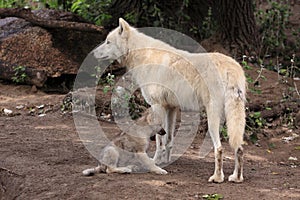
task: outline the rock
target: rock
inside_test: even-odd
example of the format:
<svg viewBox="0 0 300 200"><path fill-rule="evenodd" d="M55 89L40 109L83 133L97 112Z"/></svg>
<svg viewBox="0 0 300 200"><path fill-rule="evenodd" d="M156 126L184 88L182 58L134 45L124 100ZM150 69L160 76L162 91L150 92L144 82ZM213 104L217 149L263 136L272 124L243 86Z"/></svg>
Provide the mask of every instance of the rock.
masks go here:
<svg viewBox="0 0 300 200"><path fill-rule="evenodd" d="M26 67L31 75L25 79L25 83L35 85L38 87L44 86L49 78L61 77L62 75L76 74L82 62L89 52L103 40L104 36L98 33L83 32L79 31L58 29L48 29L33 25L23 19L12 17L8 17L0 20L0 70L0 79L11 80L14 74L13 67L22 66ZM82 20L77 17L72 17L72 14L59 11L49 10L38 11L33 12L38 16L42 16L44 19L46 18L58 20L77 20L81 22Z"/></svg>

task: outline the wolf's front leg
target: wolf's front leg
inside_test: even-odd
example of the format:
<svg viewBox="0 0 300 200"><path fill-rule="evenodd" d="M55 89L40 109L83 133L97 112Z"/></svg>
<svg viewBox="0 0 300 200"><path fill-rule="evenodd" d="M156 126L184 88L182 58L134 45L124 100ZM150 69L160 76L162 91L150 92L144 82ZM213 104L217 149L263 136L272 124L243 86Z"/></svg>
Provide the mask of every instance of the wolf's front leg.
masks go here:
<svg viewBox="0 0 300 200"><path fill-rule="evenodd" d="M162 136L159 136L156 138L160 140L157 141L157 148L154 159L156 163L156 164L169 163L171 160L171 152L173 145L175 126L176 121L177 109L175 108L171 108L167 107L169 108L165 108L165 118L163 126L166 133L166 134Z"/></svg>
<svg viewBox="0 0 300 200"><path fill-rule="evenodd" d="M156 134L156 149L155 154L153 158L154 162L159 165L160 164L162 164L162 154L163 148L161 144L162 140L162 136L158 134Z"/></svg>
<svg viewBox="0 0 300 200"><path fill-rule="evenodd" d="M166 142L167 140L162 137L166 137L166 135L162 136L160 135L156 135L156 149L155 154L153 158L153 159L157 165L169 163L171 160L171 150L173 145L173 141L172 140L171 144L166 144L165 140Z"/></svg>

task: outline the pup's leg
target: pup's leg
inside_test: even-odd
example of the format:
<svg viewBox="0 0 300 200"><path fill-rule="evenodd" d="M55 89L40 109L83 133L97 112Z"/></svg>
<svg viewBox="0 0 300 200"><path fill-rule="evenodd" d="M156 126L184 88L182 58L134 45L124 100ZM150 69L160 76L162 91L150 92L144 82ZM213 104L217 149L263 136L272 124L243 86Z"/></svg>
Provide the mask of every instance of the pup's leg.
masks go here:
<svg viewBox="0 0 300 200"><path fill-rule="evenodd" d="M106 173L130 173L132 172L132 168L130 167L119 167L117 166L119 158L120 155L118 150L117 147L111 146L109 146L104 149L103 154L101 161L101 163L102 163L107 166Z"/></svg>
<svg viewBox="0 0 300 200"><path fill-rule="evenodd" d="M235 168L233 174L229 176L229 181L236 182L243 182L243 149L244 148L240 147L236 149L235 150Z"/></svg>
<svg viewBox="0 0 300 200"><path fill-rule="evenodd" d="M214 174L210 177L208 181L211 182L215 182L220 183L224 181L223 164L223 149L221 145L219 132L220 120L219 113L212 109L208 109L207 111L208 119L208 130L211 136L213 143L214 147L215 159L215 169Z"/></svg>
<svg viewBox="0 0 300 200"><path fill-rule="evenodd" d="M108 166L106 172L107 173L130 173L132 172L132 168L130 166L126 167L122 167Z"/></svg>
<svg viewBox="0 0 300 200"><path fill-rule="evenodd" d="M142 162L144 167L146 168L151 172L158 174L167 174L167 171L155 165L155 163L153 159L149 158L147 154L145 153L137 153L137 156L141 162Z"/></svg>

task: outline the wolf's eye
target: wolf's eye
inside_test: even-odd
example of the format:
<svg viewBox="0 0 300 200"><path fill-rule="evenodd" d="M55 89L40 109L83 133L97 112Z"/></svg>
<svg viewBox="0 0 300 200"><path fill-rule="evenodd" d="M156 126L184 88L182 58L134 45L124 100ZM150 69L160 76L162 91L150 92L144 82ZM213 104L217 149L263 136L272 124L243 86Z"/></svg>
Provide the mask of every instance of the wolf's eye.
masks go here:
<svg viewBox="0 0 300 200"><path fill-rule="evenodd" d="M107 40L107 42L105 43L110 44L111 42Z"/></svg>

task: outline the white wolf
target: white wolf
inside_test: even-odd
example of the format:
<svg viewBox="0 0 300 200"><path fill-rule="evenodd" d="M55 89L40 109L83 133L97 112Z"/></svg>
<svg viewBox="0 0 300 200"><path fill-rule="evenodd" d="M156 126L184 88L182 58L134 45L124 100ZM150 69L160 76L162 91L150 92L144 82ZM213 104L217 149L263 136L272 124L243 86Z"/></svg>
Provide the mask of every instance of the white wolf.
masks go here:
<svg viewBox="0 0 300 200"><path fill-rule="evenodd" d="M198 111L200 106L206 110L208 121L208 128L213 142L215 155L215 170L213 175L209 178L209 182L224 182L223 165L223 149L220 141L219 128L220 124L226 120L227 129L229 137L229 143L235 151L235 168L233 174L229 177L229 181L238 182L243 182L243 137L245 125L245 106L246 84L244 73L242 68L236 61L229 57L219 53L190 53L186 51L179 50L161 41L148 36L131 27L127 22L120 18L118 27L109 33L104 43L94 50L94 56L98 59L109 59L116 60L128 69L133 71L132 74L135 81L141 86L142 94L146 101L152 106L154 110L158 107L164 108L164 115L163 127L167 134L163 136L157 136L157 147L154 159L157 163L166 162L170 161L170 152L173 144L173 140L176 118L176 113L178 109L194 110ZM150 84L151 82L160 84Z"/></svg>

